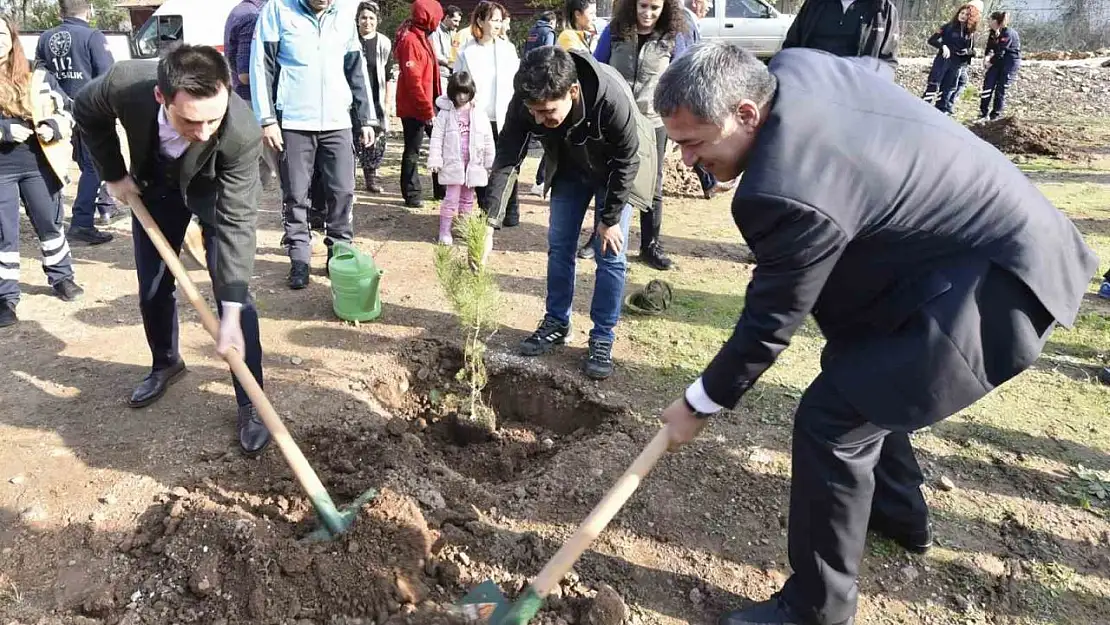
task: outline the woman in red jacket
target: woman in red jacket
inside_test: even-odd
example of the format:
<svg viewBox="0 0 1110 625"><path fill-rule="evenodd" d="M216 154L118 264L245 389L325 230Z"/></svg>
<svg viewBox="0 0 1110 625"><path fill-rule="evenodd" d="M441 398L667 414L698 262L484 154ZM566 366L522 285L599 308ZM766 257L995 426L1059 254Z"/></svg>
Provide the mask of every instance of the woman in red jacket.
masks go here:
<svg viewBox="0 0 1110 625"><path fill-rule="evenodd" d="M402 119L404 146L401 169L401 188L406 207L417 208L422 207L422 189L418 171L419 153L426 130L435 118L434 100L440 95L440 80L438 63L428 35L438 28L443 17L443 10L440 4L434 0L415 0L412 5L412 16L405 27L399 30L394 54L399 68L397 83L397 115Z"/></svg>

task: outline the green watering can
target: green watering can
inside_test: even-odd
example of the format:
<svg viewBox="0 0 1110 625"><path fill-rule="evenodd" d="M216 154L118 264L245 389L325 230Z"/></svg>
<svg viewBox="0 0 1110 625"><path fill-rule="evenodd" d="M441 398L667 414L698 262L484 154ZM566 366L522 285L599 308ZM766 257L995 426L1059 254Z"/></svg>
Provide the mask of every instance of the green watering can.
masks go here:
<svg viewBox="0 0 1110 625"><path fill-rule="evenodd" d="M343 320L363 322L378 318L381 313L381 303L379 295L380 280L383 272L369 255L360 251L349 243L338 241L333 243L332 249L333 253L328 265L333 301L333 309L336 315Z"/></svg>

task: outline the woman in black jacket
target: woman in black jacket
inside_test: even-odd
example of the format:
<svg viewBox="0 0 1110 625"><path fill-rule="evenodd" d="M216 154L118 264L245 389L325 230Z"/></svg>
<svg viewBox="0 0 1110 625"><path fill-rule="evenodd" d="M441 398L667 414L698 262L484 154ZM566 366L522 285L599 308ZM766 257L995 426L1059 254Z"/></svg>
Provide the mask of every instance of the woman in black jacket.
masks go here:
<svg viewBox="0 0 1110 625"><path fill-rule="evenodd" d="M979 9L971 4L965 4L958 9L951 21L945 24L928 40L928 44L938 50L932 65L923 99L949 115L954 115L955 101L967 82L967 71L971 61L974 57L974 41L980 18Z"/></svg>

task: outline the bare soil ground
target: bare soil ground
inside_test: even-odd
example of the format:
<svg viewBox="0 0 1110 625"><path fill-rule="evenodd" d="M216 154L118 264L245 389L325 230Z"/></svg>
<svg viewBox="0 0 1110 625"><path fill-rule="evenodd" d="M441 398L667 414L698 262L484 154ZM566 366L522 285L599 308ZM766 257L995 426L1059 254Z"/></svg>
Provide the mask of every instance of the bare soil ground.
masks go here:
<svg viewBox="0 0 1110 625"><path fill-rule="evenodd" d="M689 182L669 193L665 241L679 268L664 276L632 261L630 288L660 276L675 285L675 303L665 316L622 319L616 351L618 374L604 383L587 382L578 372L585 340L542 360L520 359L512 350L543 315L546 209L537 199L522 194L522 224L501 233L492 261L502 293L500 328L491 340L489 399L502 424L494 438L466 445L451 426L447 398L459 392L459 330L436 284L432 262L436 209L405 210L396 191L396 142L392 143L386 196L360 195L355 217L357 243L385 268L382 320L355 326L335 320L321 267L306 291L286 290L277 197L263 198L255 290L262 317L267 393L340 505L371 487L380 491L341 540L319 545L299 541L314 525L312 511L275 448L252 460L236 452L232 387L193 311L182 309L181 349L191 372L152 407L131 411L125 399L150 364L137 306L128 221L113 225L116 240L100 247L74 247L79 281L89 290L85 301L66 305L50 297L34 253L24 253L22 323L0 334L0 624L414 624L454 622L449 607L473 585L490 577L513 595L537 572L656 430L655 415L705 364L736 321L751 265L729 216L727 196L705 201ZM926 557L910 556L874 537L861 576L860 623L1105 624L1110 608L1110 494L1110 390L1092 379L1110 351L1110 307L1091 295L1075 330L1058 332L1038 366L962 414L915 436L939 543ZM699 442L665 459L546 605L541 623L710 623L720 611L769 596L785 579L790 426L792 408L819 365L820 334L810 324L738 409L716 420ZM1057 160L1025 162L1051 199L1071 215L1103 259L1110 257L1110 167ZM593 265L582 265L574 323L587 330ZM628 606L607 620L590 611L603 587L612 586ZM38 249L25 230L24 250Z"/></svg>

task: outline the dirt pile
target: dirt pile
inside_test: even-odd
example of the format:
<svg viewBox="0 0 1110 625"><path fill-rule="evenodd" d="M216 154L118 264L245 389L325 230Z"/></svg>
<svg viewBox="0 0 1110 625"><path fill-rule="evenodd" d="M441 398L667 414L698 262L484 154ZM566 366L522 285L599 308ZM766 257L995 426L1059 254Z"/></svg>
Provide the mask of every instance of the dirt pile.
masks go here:
<svg viewBox="0 0 1110 625"><path fill-rule="evenodd" d="M694 171L683 164L680 151L674 149L670 149L666 152L664 164L664 192L666 196L689 197L703 198L703 193L699 179Z"/></svg>
<svg viewBox="0 0 1110 625"><path fill-rule="evenodd" d="M1071 156L1080 139L1081 130L1074 130L1027 121L1012 117L1005 117L997 120L972 124L968 127L972 132L1005 153L1015 155L1047 156L1057 158L1065 158Z"/></svg>
<svg viewBox="0 0 1110 625"><path fill-rule="evenodd" d="M417 503L387 488L372 502L364 506L350 532L335 542L310 544L297 541L311 516L304 501L280 495L265 497L221 496L220 491L186 491L167 497L163 506L150 510L138 532L121 540L116 550L132 561L125 576L90 593L79 609L84 615L127 624L162 622L193 623L280 623L335 622L334 615L369 619L377 623L447 623L452 619L432 591L437 582L428 575L430 550L438 535L430 529Z"/></svg>
<svg viewBox="0 0 1110 625"><path fill-rule="evenodd" d="M82 574L66 583L73 595L58 604L62 615L101 625L172 623L212 625L450 625L461 621L453 606L472 586L491 578L514 598L559 546L512 519L550 518L553 509L566 509L569 485L588 480L591 488L569 489L575 505L592 504L607 485L596 476L618 472L635 449L627 435L612 432L606 425L620 416L619 405L592 400L590 391L559 376L518 368L511 362L491 362L491 404L498 410L500 428L488 440L463 444L454 432L442 396L457 391L453 373L456 349L430 344L413 359L425 372L405 395L406 406L384 420L362 419L352 410L330 424L294 428L294 435L338 505L353 500L368 488L380 488L378 496L360 509L350 531L330 543L307 543L302 539L317 527L315 512L276 451L252 460L236 456L202 457L204 478L160 494L129 531L89 535L83 542L95 556L88 566L72 563ZM570 575L535 620L550 625L580 622L593 610L595 619L620 614L620 597L609 588L595 609L595 596L607 577ZM578 511L563 519L569 524L581 520Z"/></svg>

